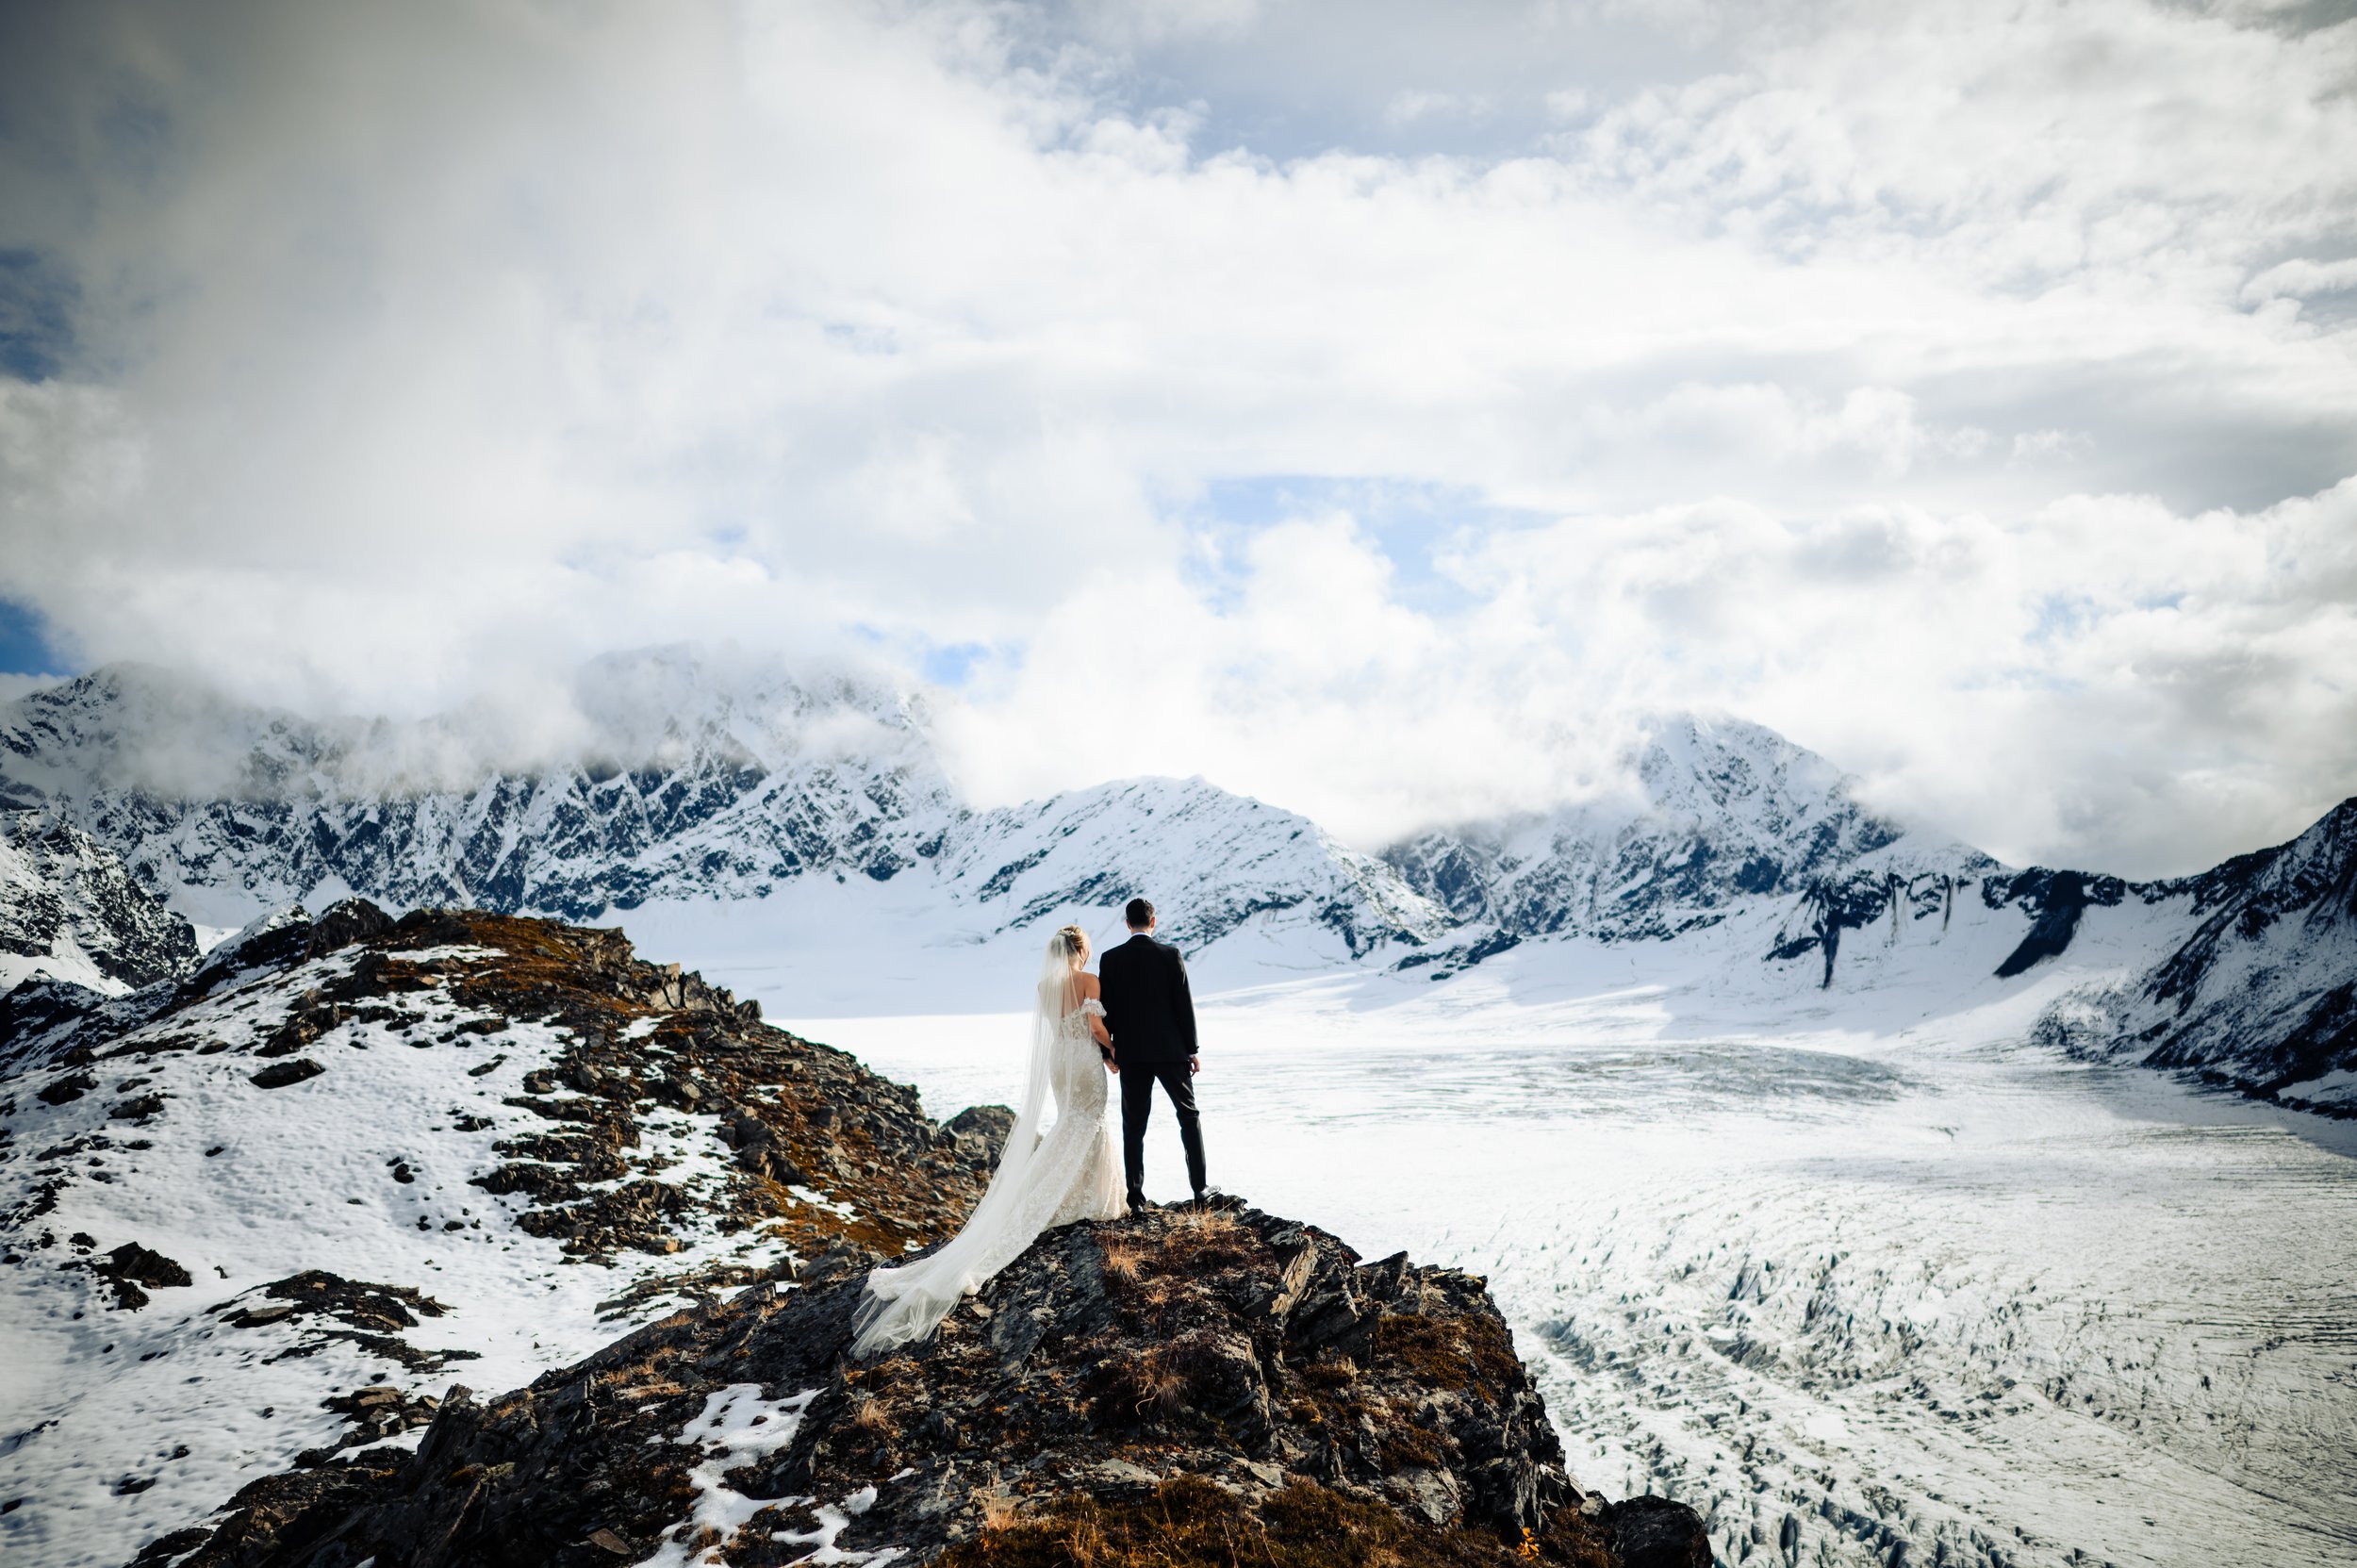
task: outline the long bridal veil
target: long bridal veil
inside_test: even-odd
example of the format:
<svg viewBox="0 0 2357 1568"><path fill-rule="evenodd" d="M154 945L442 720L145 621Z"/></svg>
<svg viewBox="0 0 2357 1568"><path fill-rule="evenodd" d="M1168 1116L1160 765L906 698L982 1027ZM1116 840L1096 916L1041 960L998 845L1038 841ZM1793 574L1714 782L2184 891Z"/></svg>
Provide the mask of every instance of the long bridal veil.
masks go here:
<svg viewBox="0 0 2357 1568"><path fill-rule="evenodd" d="M1019 1110L993 1179L961 1231L934 1253L900 1267L878 1268L869 1275L866 1293L854 1314L854 1355L907 1343L928 1336L967 1292L981 1285L1028 1246L1043 1227L1047 1215L1034 1213L1027 1179L1038 1148L1050 1085L1052 1056L1062 1020L1080 1004L1076 968L1061 932L1050 937L1036 988L1030 1044Z"/></svg>

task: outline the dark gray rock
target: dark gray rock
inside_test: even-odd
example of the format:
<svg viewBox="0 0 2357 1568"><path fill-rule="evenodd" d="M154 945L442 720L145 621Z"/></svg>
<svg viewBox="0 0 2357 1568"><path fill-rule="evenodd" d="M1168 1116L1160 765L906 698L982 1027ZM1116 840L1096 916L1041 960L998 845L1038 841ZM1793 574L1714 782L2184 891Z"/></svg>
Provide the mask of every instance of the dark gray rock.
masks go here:
<svg viewBox="0 0 2357 1568"><path fill-rule="evenodd" d="M959 1153L970 1164L985 1169L996 1167L1015 1120L1015 1113L1008 1106L993 1104L969 1107L948 1119L944 1129L954 1137Z"/></svg>
<svg viewBox="0 0 2357 1568"><path fill-rule="evenodd" d="M257 1087L271 1089L285 1087L303 1082L323 1074L326 1070L318 1062L305 1058L296 1058L275 1063L252 1075L249 1080Z"/></svg>
<svg viewBox="0 0 2357 1568"><path fill-rule="evenodd" d="M1711 1568L1715 1559L1703 1523L1691 1509L1658 1496L1640 1496L1607 1506L1603 1514L1604 1526L1624 1568Z"/></svg>

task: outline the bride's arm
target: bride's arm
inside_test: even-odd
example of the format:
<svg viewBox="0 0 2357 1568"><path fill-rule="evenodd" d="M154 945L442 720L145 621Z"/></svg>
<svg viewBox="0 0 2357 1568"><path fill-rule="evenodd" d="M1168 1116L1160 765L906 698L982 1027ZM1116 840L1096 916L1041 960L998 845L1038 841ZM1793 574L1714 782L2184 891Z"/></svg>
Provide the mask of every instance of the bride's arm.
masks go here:
<svg viewBox="0 0 2357 1568"><path fill-rule="evenodd" d="M1098 1045L1109 1051L1113 1050L1113 1042L1101 1012L1101 984L1096 977L1083 973L1080 977L1081 993L1086 1000L1099 1002L1099 1011L1086 1014L1091 1033Z"/></svg>

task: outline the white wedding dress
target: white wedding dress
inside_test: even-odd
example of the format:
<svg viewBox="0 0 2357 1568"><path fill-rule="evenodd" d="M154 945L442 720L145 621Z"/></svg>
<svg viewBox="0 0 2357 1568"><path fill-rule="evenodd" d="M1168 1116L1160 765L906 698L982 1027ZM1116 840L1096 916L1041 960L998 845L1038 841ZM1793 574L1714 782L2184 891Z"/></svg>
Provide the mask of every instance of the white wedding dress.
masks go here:
<svg viewBox="0 0 2357 1568"><path fill-rule="evenodd" d="M1053 938L1037 994L1024 1100L990 1184L960 1232L936 1252L905 1265L873 1270L855 1315L854 1355L923 1339L965 1295L981 1287L1049 1229L1081 1220L1120 1218L1127 1211L1120 1169L1107 1115L1109 1076L1088 1024L1105 1014L1101 1002L1079 997L1074 971ZM1055 1118L1043 1133L1040 1124L1051 1097Z"/></svg>

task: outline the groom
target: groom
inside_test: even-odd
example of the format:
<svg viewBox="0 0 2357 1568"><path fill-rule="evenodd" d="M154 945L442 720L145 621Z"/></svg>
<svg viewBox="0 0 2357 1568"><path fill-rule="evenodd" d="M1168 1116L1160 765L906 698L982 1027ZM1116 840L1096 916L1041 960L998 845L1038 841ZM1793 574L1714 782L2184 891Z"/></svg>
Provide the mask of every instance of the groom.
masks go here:
<svg viewBox="0 0 2357 1568"><path fill-rule="evenodd" d="M1144 1135L1152 1110L1154 1085L1159 1081L1177 1113L1192 1188L1198 1205L1206 1196L1205 1159L1192 1077L1198 1067L1195 1022L1185 966L1178 950L1151 937L1157 916L1150 901L1139 897L1129 901L1125 914L1131 938L1101 955L1099 972L1108 1031L1113 1038L1121 1088L1128 1200L1132 1213L1144 1210Z"/></svg>

